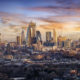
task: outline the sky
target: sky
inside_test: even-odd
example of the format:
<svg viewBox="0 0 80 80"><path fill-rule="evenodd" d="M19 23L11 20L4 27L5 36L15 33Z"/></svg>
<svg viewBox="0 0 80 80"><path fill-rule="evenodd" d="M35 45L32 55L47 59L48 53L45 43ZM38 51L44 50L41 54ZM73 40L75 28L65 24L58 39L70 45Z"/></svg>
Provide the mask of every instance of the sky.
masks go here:
<svg viewBox="0 0 80 80"><path fill-rule="evenodd" d="M72 33L73 34L79 33L77 34L77 38L79 38L80 26L80 0L0 0L0 33L2 33L2 38L3 40L14 41L16 40L16 36L21 34L22 29L24 28L25 32L26 35L26 33L27 27L30 21L31 21L35 23L36 23L37 30L41 30L40 31L42 35L44 32L44 36L43 39L45 36L45 32L47 31L51 31L55 28L59 36L60 35L66 35L68 36L69 34L72 39L74 37L71 37Z"/></svg>

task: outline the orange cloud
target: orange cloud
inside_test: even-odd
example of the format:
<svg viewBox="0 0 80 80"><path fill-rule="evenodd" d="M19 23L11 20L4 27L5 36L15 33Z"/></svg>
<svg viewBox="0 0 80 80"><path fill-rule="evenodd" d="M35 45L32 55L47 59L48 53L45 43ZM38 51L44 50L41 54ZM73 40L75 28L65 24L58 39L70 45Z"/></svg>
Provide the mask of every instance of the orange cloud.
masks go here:
<svg viewBox="0 0 80 80"><path fill-rule="evenodd" d="M76 31L80 31L80 27L75 27L74 30Z"/></svg>

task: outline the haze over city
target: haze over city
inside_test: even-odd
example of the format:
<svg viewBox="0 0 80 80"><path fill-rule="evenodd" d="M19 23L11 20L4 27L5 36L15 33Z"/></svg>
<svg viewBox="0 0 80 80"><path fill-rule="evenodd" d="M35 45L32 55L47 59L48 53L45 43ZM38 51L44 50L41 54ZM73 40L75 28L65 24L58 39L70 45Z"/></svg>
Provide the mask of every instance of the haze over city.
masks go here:
<svg viewBox="0 0 80 80"><path fill-rule="evenodd" d="M25 30L25 34L26 33L27 25L32 21L36 23L38 31L39 29L41 33L42 34L46 35L42 32L46 32L47 30L51 30L51 32L54 27L56 29L58 34L63 35L70 35L69 38L72 34L76 34L76 32L79 36L80 28L80 1L78 0L0 0L0 33L2 33L3 37L2 39L4 40L13 41L11 40L15 41L16 38L15 37L21 33L22 28L26 29ZM79 37L80 36L76 37L79 38ZM75 38L71 37L72 38L74 39ZM44 39L44 36L43 37Z"/></svg>
<svg viewBox="0 0 80 80"><path fill-rule="evenodd" d="M0 0L0 80L80 80L80 0Z"/></svg>

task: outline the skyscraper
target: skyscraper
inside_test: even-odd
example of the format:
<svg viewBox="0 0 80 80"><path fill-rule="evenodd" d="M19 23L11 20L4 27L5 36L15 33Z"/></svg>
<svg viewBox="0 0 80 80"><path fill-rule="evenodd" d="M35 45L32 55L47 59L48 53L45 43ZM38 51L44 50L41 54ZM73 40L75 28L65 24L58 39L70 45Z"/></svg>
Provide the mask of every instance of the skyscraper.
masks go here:
<svg viewBox="0 0 80 80"><path fill-rule="evenodd" d="M31 41L35 36L35 30L36 24L31 22L28 27L27 30L26 43L28 46L31 46L31 42L33 41Z"/></svg>
<svg viewBox="0 0 80 80"><path fill-rule="evenodd" d="M31 36L32 38L35 37L35 33L36 29L35 31L36 25L36 24L31 22L29 25L31 28Z"/></svg>
<svg viewBox="0 0 80 80"><path fill-rule="evenodd" d="M46 32L46 41L50 41L51 39L51 32Z"/></svg>
<svg viewBox="0 0 80 80"><path fill-rule="evenodd" d="M57 34L55 29L53 29L53 41L56 45L57 43Z"/></svg>
<svg viewBox="0 0 80 80"><path fill-rule="evenodd" d="M22 30L21 35L21 44L24 44L25 42L25 37L24 30Z"/></svg>
<svg viewBox="0 0 80 80"><path fill-rule="evenodd" d="M17 39L17 45L21 45L21 36L17 36L16 41Z"/></svg>

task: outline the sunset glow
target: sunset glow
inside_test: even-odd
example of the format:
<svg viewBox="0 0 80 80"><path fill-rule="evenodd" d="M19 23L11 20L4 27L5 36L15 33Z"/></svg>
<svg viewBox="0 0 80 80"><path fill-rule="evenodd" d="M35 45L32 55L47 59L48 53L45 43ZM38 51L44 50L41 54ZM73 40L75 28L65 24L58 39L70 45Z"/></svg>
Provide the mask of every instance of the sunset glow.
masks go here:
<svg viewBox="0 0 80 80"><path fill-rule="evenodd" d="M3 40L8 40L10 41L13 37L15 41L15 36L20 34L21 31L23 26L25 27L25 32L26 34L26 29L28 24L32 21L36 23L37 25L37 29L42 30L41 33L42 31L51 30L55 28L58 31L64 32L62 33L58 32L58 33L63 34L67 33L68 31L71 35L73 31L74 32L76 33L80 31L80 1L78 0L0 0L0 34L1 32L4 37L3 36Z"/></svg>

